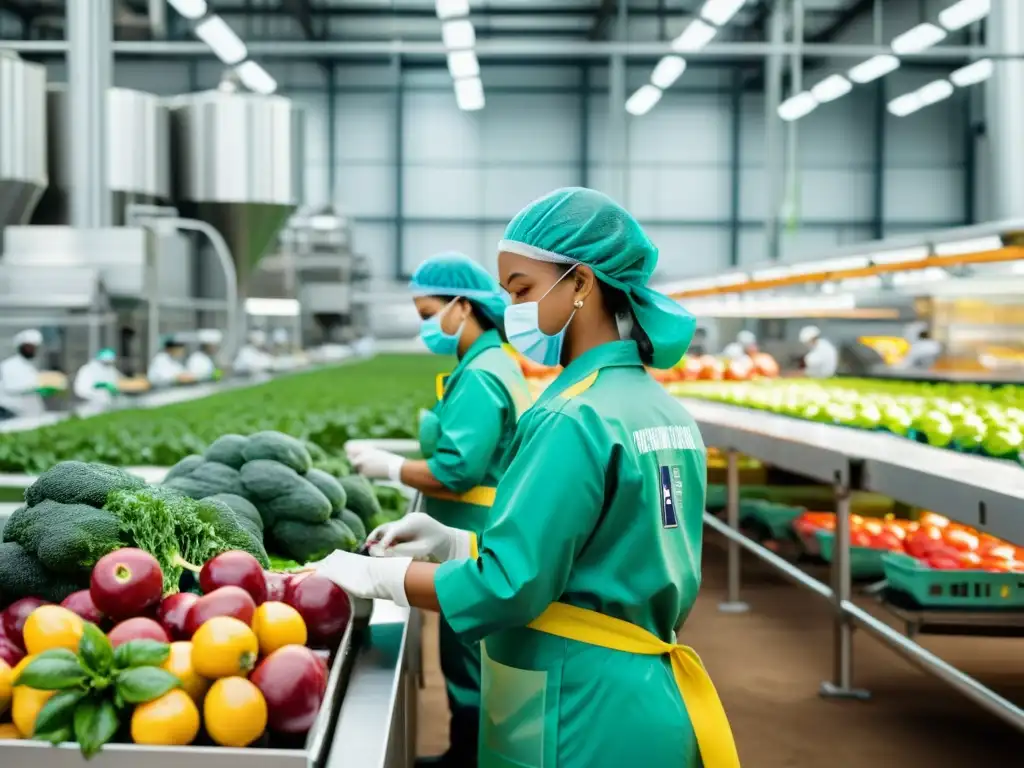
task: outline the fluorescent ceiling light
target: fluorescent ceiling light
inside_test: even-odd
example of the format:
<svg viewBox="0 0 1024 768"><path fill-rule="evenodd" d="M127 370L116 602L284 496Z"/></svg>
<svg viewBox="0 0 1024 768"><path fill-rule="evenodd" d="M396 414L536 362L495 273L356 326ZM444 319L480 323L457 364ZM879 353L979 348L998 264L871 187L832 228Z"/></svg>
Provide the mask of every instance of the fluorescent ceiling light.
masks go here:
<svg viewBox="0 0 1024 768"><path fill-rule="evenodd" d="M819 104L830 102L843 96L850 92L853 86L845 77L839 74L834 74L821 81L811 88L811 94Z"/></svg>
<svg viewBox="0 0 1024 768"><path fill-rule="evenodd" d="M848 71L849 79L856 83L864 84L884 76L899 68L900 62L898 57L887 54L879 54L855 66Z"/></svg>
<svg viewBox="0 0 1024 768"><path fill-rule="evenodd" d="M233 30L220 16L215 15L207 18L195 26L195 34L208 45L217 57L225 64L232 66L243 61L247 55L247 50L244 43Z"/></svg>
<svg viewBox="0 0 1024 768"><path fill-rule="evenodd" d="M258 316L273 316L290 317L298 316L300 312L300 305L299 301L292 299L254 298L250 298L245 300L245 310L247 314Z"/></svg>
<svg viewBox="0 0 1024 768"><path fill-rule="evenodd" d="M899 249L878 252L871 255L871 261L875 264L887 264L923 260L929 256L930 251L927 246L922 245Z"/></svg>
<svg viewBox="0 0 1024 768"><path fill-rule="evenodd" d="M484 90L480 78L468 78L455 81L455 89L457 104L460 110L467 111L476 111L482 109L485 105Z"/></svg>
<svg viewBox="0 0 1024 768"><path fill-rule="evenodd" d="M237 66L235 70L243 85L251 91L266 95L273 94L277 88L277 84L274 78L268 73L256 61L248 60Z"/></svg>
<svg viewBox="0 0 1024 768"><path fill-rule="evenodd" d="M448 53L447 58L448 69L453 79L478 78L480 73L480 66L476 55L473 50L461 50Z"/></svg>
<svg viewBox="0 0 1024 768"><path fill-rule="evenodd" d="M470 11L468 0L436 0L436 14L439 19L443 20L460 17L468 16Z"/></svg>
<svg viewBox="0 0 1024 768"><path fill-rule="evenodd" d="M662 95L662 91L654 85L646 84L633 93L627 101L625 107L628 112L635 116L643 116L653 108L658 102Z"/></svg>
<svg viewBox="0 0 1024 768"><path fill-rule="evenodd" d="M715 36L717 32L716 28L699 19L693 19L680 35L672 41L672 49L681 53L694 52L698 51L708 44Z"/></svg>
<svg viewBox="0 0 1024 768"><path fill-rule="evenodd" d="M970 24L980 20L989 14L991 9L991 0L959 0L961 1L947 8L939 13L939 22L947 29L953 31L958 30Z"/></svg>
<svg viewBox="0 0 1024 768"><path fill-rule="evenodd" d="M935 255L945 256L975 253L997 250L1003 247L1003 240L999 235L967 240L938 243L934 243L934 251Z"/></svg>
<svg viewBox="0 0 1024 768"><path fill-rule="evenodd" d="M465 49L472 48L475 44L476 40L475 35L475 30L472 23L466 19L458 19L460 20L446 21L442 26L442 38L445 46L450 49Z"/></svg>
<svg viewBox="0 0 1024 768"><path fill-rule="evenodd" d="M893 51L898 54L917 53L933 46L945 38L947 34L942 28L930 23L925 22L914 27L893 39L890 45Z"/></svg>
<svg viewBox="0 0 1024 768"><path fill-rule="evenodd" d="M169 0L169 3L176 12L185 18L194 21L199 19L206 15L208 8L206 0Z"/></svg>
<svg viewBox="0 0 1024 768"><path fill-rule="evenodd" d="M967 87L981 82L988 79L992 76L994 69L994 62L990 59L982 59L963 67L955 71L950 75L950 79L953 84L959 87Z"/></svg>
<svg viewBox="0 0 1024 768"><path fill-rule="evenodd" d="M677 79L682 75L686 67L686 62L683 58L676 56L665 56L658 63L654 69L651 76L651 83L660 89L665 90L672 86Z"/></svg>
<svg viewBox="0 0 1024 768"><path fill-rule="evenodd" d="M931 105L950 97L954 91L954 87L949 81L943 79L933 81L919 88L917 92L924 106Z"/></svg>
<svg viewBox="0 0 1024 768"><path fill-rule="evenodd" d="M904 272L897 272L892 275L892 283L897 286L917 284L938 281L950 277L949 273L945 270L939 267L926 267L928 268Z"/></svg>
<svg viewBox="0 0 1024 768"><path fill-rule="evenodd" d="M818 104L814 97L810 93L805 91L792 96L783 102L778 108L778 114L781 119L787 122L797 120L805 116L814 110Z"/></svg>
<svg viewBox="0 0 1024 768"><path fill-rule="evenodd" d="M706 0L701 10L700 14L705 20L714 24L719 27L725 26L741 8L745 4L745 0Z"/></svg>
<svg viewBox="0 0 1024 768"><path fill-rule="evenodd" d="M919 110L925 106L918 91L914 91L900 96L890 101L887 106L887 110L896 117L903 117L909 115Z"/></svg>

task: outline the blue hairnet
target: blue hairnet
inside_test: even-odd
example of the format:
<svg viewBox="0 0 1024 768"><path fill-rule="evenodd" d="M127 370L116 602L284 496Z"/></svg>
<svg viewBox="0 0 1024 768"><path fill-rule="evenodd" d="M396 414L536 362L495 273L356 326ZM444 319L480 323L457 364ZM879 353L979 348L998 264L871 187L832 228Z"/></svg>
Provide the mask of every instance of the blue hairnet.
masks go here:
<svg viewBox="0 0 1024 768"><path fill-rule="evenodd" d="M658 250L632 215L608 196L591 189L574 187L557 190L531 203L516 215L506 228L499 250L539 260L565 264L586 264L600 281L623 292L629 300L636 321L651 341L653 348L652 366L670 369L686 352L696 326L696 318L667 296L647 286L657 264Z"/></svg>
<svg viewBox="0 0 1024 768"><path fill-rule="evenodd" d="M116 352L110 347L99 350L96 356L96 359L103 362L113 362L116 358Z"/></svg>
<svg viewBox="0 0 1024 768"><path fill-rule="evenodd" d="M462 253L445 252L428 257L415 271L409 287L415 296L448 296L465 298L480 311L504 334L504 311L508 303L507 297L495 278L478 263Z"/></svg>

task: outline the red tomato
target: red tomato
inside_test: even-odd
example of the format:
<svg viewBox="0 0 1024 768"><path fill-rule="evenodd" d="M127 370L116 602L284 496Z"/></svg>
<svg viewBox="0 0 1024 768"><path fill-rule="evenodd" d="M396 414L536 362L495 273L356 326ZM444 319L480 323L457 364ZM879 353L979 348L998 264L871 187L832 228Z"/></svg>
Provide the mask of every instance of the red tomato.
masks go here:
<svg viewBox="0 0 1024 768"><path fill-rule="evenodd" d="M933 551L927 556L926 561L930 567L940 570L957 570L961 568L961 553L955 550L941 546Z"/></svg>
<svg viewBox="0 0 1024 768"><path fill-rule="evenodd" d="M778 364L772 356L766 353L760 352L753 356L752 361L757 374L765 377L774 378L779 376L779 368Z"/></svg>
<svg viewBox="0 0 1024 768"><path fill-rule="evenodd" d="M940 528L944 528L949 525L949 519L945 517L932 512L922 512L919 516L919 521L921 526L932 526Z"/></svg>
<svg viewBox="0 0 1024 768"><path fill-rule="evenodd" d="M1014 571L1014 561L1009 559L987 557L982 559L978 567L983 570L991 572L1000 572L1006 573Z"/></svg>
<svg viewBox="0 0 1024 768"><path fill-rule="evenodd" d="M905 540L908 534L907 529L898 524L891 521L884 526L884 531L890 534L901 542Z"/></svg>
<svg viewBox="0 0 1024 768"><path fill-rule="evenodd" d="M873 537L871 547L878 549L882 549L896 552L903 551L903 543L900 537L888 530L884 530Z"/></svg>
<svg viewBox="0 0 1024 768"><path fill-rule="evenodd" d="M857 530L850 533L850 542L851 546L868 547L872 546L872 536L864 530Z"/></svg>
<svg viewBox="0 0 1024 768"><path fill-rule="evenodd" d="M884 530L884 526L882 522L877 520L868 520L863 523L863 530L872 535L872 536L876 536Z"/></svg>
<svg viewBox="0 0 1024 768"><path fill-rule="evenodd" d="M943 546L941 532L939 529L931 527L922 527L907 536L905 543L906 551L913 556L917 558L924 559L933 551Z"/></svg>
<svg viewBox="0 0 1024 768"><path fill-rule="evenodd" d="M1015 560L1016 549L1011 545L1004 542L998 543L980 547L978 551L985 558L989 558L1005 560Z"/></svg>
<svg viewBox="0 0 1024 768"><path fill-rule="evenodd" d="M970 569L975 570L980 568L982 563L982 558L974 552L962 552L960 556L960 567L964 569Z"/></svg>
<svg viewBox="0 0 1024 768"><path fill-rule="evenodd" d="M978 536L965 530L959 529L952 529L946 528L944 531L944 539L946 544L962 552L974 552L978 549L979 541Z"/></svg>

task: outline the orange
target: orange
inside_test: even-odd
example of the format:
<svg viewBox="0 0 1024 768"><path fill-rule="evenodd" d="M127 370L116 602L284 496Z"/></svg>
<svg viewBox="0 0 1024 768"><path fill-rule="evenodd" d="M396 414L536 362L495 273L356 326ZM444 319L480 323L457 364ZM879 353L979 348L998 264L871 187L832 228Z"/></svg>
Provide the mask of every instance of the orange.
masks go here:
<svg viewBox="0 0 1024 768"><path fill-rule="evenodd" d="M184 746L190 744L197 736L200 726L200 716L194 700L183 690L175 689L158 698L135 708L131 720L131 736L134 743L148 745Z"/></svg>
<svg viewBox="0 0 1024 768"><path fill-rule="evenodd" d="M300 613L294 608L284 603L271 601L264 603L257 608L253 621L253 629L257 637L261 654L266 656L287 645L305 645L307 640L307 629Z"/></svg>
<svg viewBox="0 0 1024 768"><path fill-rule="evenodd" d="M192 655L194 669L201 676L212 679L216 679L234 676L246 676L253 667L258 657L259 645L255 634L249 626L236 618L221 616L209 620L196 631L192 639L193 650Z"/></svg>
<svg viewBox="0 0 1024 768"><path fill-rule="evenodd" d="M12 703L12 719L19 733L25 738L31 738L34 732L36 720L45 703L57 692L53 691L42 691L22 686L18 686L14 688Z"/></svg>
<svg viewBox="0 0 1024 768"><path fill-rule="evenodd" d="M175 642L170 644L170 654L166 662L162 665L163 669L175 675L180 680L183 690L197 703L201 702L209 687L210 682L195 671L192 660L193 647L191 642Z"/></svg>
<svg viewBox="0 0 1024 768"><path fill-rule="evenodd" d="M32 655L38 654L51 649L62 648L77 653L84 626L81 618L69 610L55 605L42 605L30 614L24 625L24 641L27 652Z"/></svg>
<svg viewBox="0 0 1024 768"><path fill-rule="evenodd" d="M11 723L0 724L0 741L5 740L17 740L22 738L22 737L16 726Z"/></svg>
<svg viewBox="0 0 1024 768"><path fill-rule="evenodd" d="M6 712L11 702L14 676L13 671L9 665L2 659L0 659L0 715Z"/></svg>
<svg viewBox="0 0 1024 768"><path fill-rule="evenodd" d="M212 740L220 746L241 748L250 745L262 735L267 725L268 712L266 703L260 691L252 682L240 677L229 677L215 681L204 701L204 721L206 729Z"/></svg>

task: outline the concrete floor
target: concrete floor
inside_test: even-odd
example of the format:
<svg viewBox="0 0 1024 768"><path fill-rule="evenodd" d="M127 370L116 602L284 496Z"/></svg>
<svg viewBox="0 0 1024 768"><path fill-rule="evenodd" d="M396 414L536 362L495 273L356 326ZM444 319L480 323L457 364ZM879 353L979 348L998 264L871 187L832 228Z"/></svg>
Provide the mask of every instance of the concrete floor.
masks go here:
<svg viewBox="0 0 1024 768"><path fill-rule="evenodd" d="M945 685L906 663L871 637L859 633L855 640L857 684L871 689L874 698L867 702L824 700L817 695L818 683L831 673L831 632L829 608L820 599L781 580L749 557L745 559L743 597L753 609L744 615L723 615L716 608L724 596L725 561L721 543L712 537L705 549L704 587L682 637L701 654L728 710L744 765L753 768L973 768L1024 765L1024 735L1016 733ZM1024 707L1024 639L925 638L926 647ZM447 747L447 708L436 648L436 619L429 617L424 630L426 685L420 696L419 754L441 754Z"/></svg>

